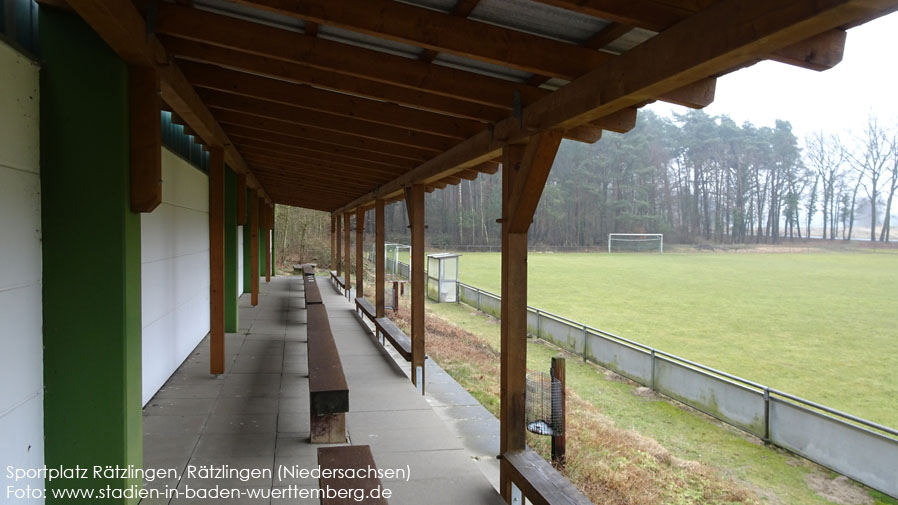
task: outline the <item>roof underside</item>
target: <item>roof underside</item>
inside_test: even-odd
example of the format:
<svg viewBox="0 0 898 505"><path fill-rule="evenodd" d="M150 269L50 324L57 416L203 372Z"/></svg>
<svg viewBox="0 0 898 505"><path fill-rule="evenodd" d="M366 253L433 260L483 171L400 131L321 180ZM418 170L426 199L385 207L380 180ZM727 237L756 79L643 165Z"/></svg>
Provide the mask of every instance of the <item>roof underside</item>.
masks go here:
<svg viewBox="0 0 898 505"><path fill-rule="evenodd" d="M199 97L221 129L209 141L237 149L228 162L239 157L273 202L329 211L344 211L371 204L375 199L398 200L410 183L436 188L496 171L502 147L548 129L562 130L567 138L594 143L604 130L624 132L633 127L636 108L658 99L700 108L712 101L715 77L768 57L821 70L839 61L846 28L893 10L898 0L720 0L340 0L180 0L176 3L133 0L134 5ZM163 98L178 118L202 137L207 125L194 126L204 114L182 114L185 99L169 100L163 82ZM109 42L110 38L78 5L72 4Z"/></svg>

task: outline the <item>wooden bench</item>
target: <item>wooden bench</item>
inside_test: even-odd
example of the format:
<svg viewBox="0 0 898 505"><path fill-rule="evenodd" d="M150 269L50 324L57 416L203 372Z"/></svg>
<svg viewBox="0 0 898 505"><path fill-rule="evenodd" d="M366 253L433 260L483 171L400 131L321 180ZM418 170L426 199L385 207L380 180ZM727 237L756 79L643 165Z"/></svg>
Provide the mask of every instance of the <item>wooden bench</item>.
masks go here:
<svg viewBox="0 0 898 505"><path fill-rule="evenodd" d="M363 297L356 297L355 300L356 307L356 311L359 312L373 322L375 321L376 317L376 309L372 303Z"/></svg>
<svg viewBox="0 0 898 505"><path fill-rule="evenodd" d="M303 265L299 264L293 264L293 270L294 274L299 273L302 271L303 267Z"/></svg>
<svg viewBox="0 0 898 505"><path fill-rule="evenodd" d="M315 265L311 264L305 264L301 268L304 276L310 276L314 277L315 275Z"/></svg>
<svg viewBox="0 0 898 505"><path fill-rule="evenodd" d="M378 336L383 335L387 341L388 339L394 347L405 360L411 362L412 358L412 352L411 339L397 326L389 318L383 317L374 320Z"/></svg>
<svg viewBox="0 0 898 505"><path fill-rule="evenodd" d="M325 305L318 304L307 305L307 339L310 403L311 443L346 443L345 413L349 410L349 400L348 387L330 326Z"/></svg>
<svg viewBox="0 0 898 505"><path fill-rule="evenodd" d="M331 276L332 282L334 282L339 289L341 293L345 291L345 284L344 280L342 276L337 275L336 271L331 271Z"/></svg>
<svg viewBox="0 0 898 505"><path fill-rule="evenodd" d="M319 304L323 303L318 285L315 276L304 276L305 303L307 308L312 304Z"/></svg>
<svg viewBox="0 0 898 505"><path fill-rule="evenodd" d="M345 496L329 497L322 495L320 505L356 505L360 503L372 505L387 505L389 501L381 495L383 490L381 480L375 476L366 476L362 478L319 478L319 488L323 490L344 491ZM318 448L318 463L323 473L327 470L354 470L363 472L370 468L377 468L369 446L365 445L325 447ZM361 492L365 494L360 497Z"/></svg>
<svg viewBox="0 0 898 505"><path fill-rule="evenodd" d="M591 501L584 495L567 479L563 476L547 461L537 453L529 449L507 452L502 455L500 464L505 472L510 476L510 481L521 490L523 497L535 505L592 505Z"/></svg>

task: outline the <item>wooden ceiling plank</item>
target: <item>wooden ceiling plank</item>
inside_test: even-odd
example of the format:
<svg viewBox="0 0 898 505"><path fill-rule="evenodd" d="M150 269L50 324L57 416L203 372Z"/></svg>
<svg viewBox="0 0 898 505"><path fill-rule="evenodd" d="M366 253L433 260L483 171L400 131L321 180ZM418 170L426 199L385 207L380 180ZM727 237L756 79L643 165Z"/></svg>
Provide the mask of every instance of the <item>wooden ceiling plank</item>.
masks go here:
<svg viewBox="0 0 898 505"><path fill-rule="evenodd" d="M354 166L350 166L318 159L306 157L273 154L248 148L243 148L241 152L249 159L258 160L262 159L287 163L304 164L310 166L316 166L330 170L357 174L371 178L373 182L383 182L399 175L395 170L391 172L374 170Z"/></svg>
<svg viewBox="0 0 898 505"><path fill-rule="evenodd" d="M290 16L424 48L437 52L450 54L525 71L571 80L602 64L610 55L567 43L465 18L460 16L388 0L305 0L301 2L282 0L236 0L240 3L286 16Z"/></svg>
<svg viewBox="0 0 898 505"><path fill-rule="evenodd" d="M237 147L252 146L269 152L314 157L361 167L384 170L403 171L410 168L414 168L417 164L408 160L400 158L394 159L403 163L392 163L385 161L375 161L370 158L373 153L362 151L352 152L338 146L332 150L328 150L329 144L320 144L320 148L316 149L305 142L297 143L295 139L292 144L272 142L270 138L256 138L266 136L265 131L256 136L246 136L235 133L231 130L231 137Z"/></svg>

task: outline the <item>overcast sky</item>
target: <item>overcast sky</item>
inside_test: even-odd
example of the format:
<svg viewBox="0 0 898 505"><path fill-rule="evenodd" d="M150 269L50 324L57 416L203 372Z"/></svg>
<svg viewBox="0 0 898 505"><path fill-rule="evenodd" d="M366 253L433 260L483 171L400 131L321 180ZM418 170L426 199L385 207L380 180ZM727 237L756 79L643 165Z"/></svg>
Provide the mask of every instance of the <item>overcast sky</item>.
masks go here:
<svg viewBox="0 0 898 505"><path fill-rule="evenodd" d="M862 133L869 113L873 111L884 125L898 125L898 12L849 30L843 60L835 67L823 72L816 72L768 60L718 79L715 101L704 110L712 115L728 115L740 124L748 120L757 126L773 126L776 119L789 120L795 133L801 140L805 135L820 129L828 133L839 133L844 137ZM684 108L659 102L646 107L662 115L670 115L671 111L682 113Z"/></svg>

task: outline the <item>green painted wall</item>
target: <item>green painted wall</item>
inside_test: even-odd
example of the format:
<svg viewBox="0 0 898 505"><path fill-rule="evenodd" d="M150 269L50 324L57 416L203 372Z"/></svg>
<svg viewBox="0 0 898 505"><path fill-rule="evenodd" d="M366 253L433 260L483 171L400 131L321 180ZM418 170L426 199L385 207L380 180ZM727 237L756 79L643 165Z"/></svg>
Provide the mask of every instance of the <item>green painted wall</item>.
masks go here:
<svg viewBox="0 0 898 505"><path fill-rule="evenodd" d="M238 271L238 252L236 202L236 174L227 166L225 170L225 190L224 241L225 253L224 257L225 275L225 332L234 333L238 331L238 311L237 307Z"/></svg>
<svg viewBox="0 0 898 505"><path fill-rule="evenodd" d="M44 414L45 460L47 466L142 465L140 217L130 211L128 73L126 65L77 15L41 6L39 16L43 68L41 72L41 161L43 261ZM61 480L47 482L47 488L98 488L110 485L119 489L141 484L136 480ZM136 503L136 500L92 500L91 503ZM46 503L76 503L47 498Z"/></svg>
<svg viewBox="0 0 898 505"><path fill-rule="evenodd" d="M259 253L258 255L259 267L258 271L261 279L265 277L266 252L265 241L266 229L262 227L261 211L258 216L260 225L259 226L258 240L259 244L258 249Z"/></svg>
<svg viewBox="0 0 898 505"><path fill-rule="evenodd" d="M247 190L246 199L246 224L243 228L243 246L244 250L243 255L243 264L244 262L243 275L244 279L243 286L243 293L251 293L251 277L251 226L249 220L250 213L249 210L249 203L250 199L249 194L249 190Z"/></svg>

